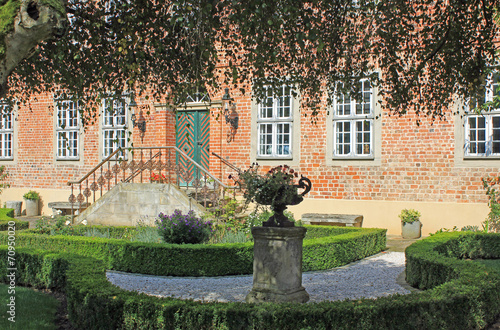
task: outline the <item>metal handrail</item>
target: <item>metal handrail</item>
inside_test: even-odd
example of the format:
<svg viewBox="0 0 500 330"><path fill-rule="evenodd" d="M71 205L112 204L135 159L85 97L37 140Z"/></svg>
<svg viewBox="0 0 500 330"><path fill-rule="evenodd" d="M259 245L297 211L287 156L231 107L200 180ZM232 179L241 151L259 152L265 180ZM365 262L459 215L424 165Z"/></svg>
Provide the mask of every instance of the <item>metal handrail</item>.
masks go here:
<svg viewBox="0 0 500 330"><path fill-rule="evenodd" d="M129 182L135 178L137 176L142 173L143 170L139 169L138 169L127 178L122 180L122 182ZM150 157L150 158L145 164L146 167L148 163L152 162L152 160L162 154L160 153L162 152L157 152L154 156Z"/></svg>
<svg viewBox="0 0 500 330"><path fill-rule="evenodd" d="M142 182L144 171L150 171L150 175L156 168L161 175L163 169L165 168L168 178L167 182L175 184L186 189L194 188L194 196L197 200L199 195L207 197L212 196L210 200L205 200L205 208L207 205L207 201L213 205L218 205L220 198L216 196L222 193L223 200L227 189L232 190L234 195L239 187L225 184L200 165L183 151L174 146L166 146L162 147L141 147L119 148L113 152L79 180L75 181L70 181L67 183L71 188L71 194L69 200L72 205L72 215L74 210L73 205L78 204L77 210L81 210L84 204L89 205L90 197L93 196L93 201L96 202L96 195L100 190L100 196L103 197L103 191L108 191L119 182L133 182L134 178L140 175L140 182ZM131 161L115 157L120 152L129 152L132 154ZM176 163L180 156L188 165ZM168 165L161 165L163 154ZM134 157L136 151L140 151L140 157ZM155 157L159 159L158 165L154 162ZM136 159L140 159L139 165L136 165ZM186 186L182 185L182 187L180 182L186 182ZM123 177L119 178L119 173L123 173ZM147 161L145 163L143 156L146 156ZM169 150L168 152L162 153L162 150ZM148 154L143 151L151 150ZM172 157L176 159L172 164ZM214 185L207 185L208 181ZM156 150L154 156L152 150ZM78 189L75 194L74 188ZM127 177L125 173L130 172ZM113 160L115 163L112 167ZM96 172L100 170L100 174Z"/></svg>
<svg viewBox="0 0 500 330"><path fill-rule="evenodd" d="M236 189L239 187L233 186L228 186L215 177L211 174L194 160L190 157L187 155L181 150L176 147L173 147L174 149L185 157L194 165L204 173L220 185L225 188L232 189Z"/></svg>
<svg viewBox="0 0 500 330"><path fill-rule="evenodd" d="M71 181L67 182L68 187L69 186L73 184L80 184L97 170L101 167L120 151L123 149L121 147L117 149L106 158L97 165L81 179L77 181Z"/></svg>
<svg viewBox="0 0 500 330"><path fill-rule="evenodd" d="M240 169L231 163L221 157L221 156L214 152L211 152L211 154L218 158L221 161L227 166L234 170L239 174L241 173L241 169Z"/></svg>
<svg viewBox="0 0 500 330"><path fill-rule="evenodd" d="M215 177L209 172L194 160L177 147L173 146L166 146L164 147L131 147L124 150L128 150L126 151L137 150L170 149L173 149L182 155L187 159L195 166L224 188L238 188L235 186L229 186L225 184ZM78 181L71 181L67 182L67 185L76 184L80 184L91 175L106 163L114 156L120 151L124 149L118 147L112 154L102 161L96 166L88 173ZM224 160L218 155L212 152L213 155L222 160L225 164L239 172L240 170L233 165Z"/></svg>

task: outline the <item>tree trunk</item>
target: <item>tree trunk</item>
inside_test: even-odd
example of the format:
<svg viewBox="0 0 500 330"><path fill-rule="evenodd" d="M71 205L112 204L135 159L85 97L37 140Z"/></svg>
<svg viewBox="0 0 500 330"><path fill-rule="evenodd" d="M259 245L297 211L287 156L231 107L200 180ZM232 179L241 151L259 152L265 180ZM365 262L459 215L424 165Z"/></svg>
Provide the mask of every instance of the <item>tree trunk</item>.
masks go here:
<svg viewBox="0 0 500 330"><path fill-rule="evenodd" d="M20 0L20 6L18 10L12 12L12 17L13 23L8 31L4 31L3 40L0 40L4 47L4 52L0 56L0 97L4 97L8 88L7 83L8 77L19 63L30 55L37 44L42 41L54 37L61 37L65 32L68 22L64 7L65 3L61 0ZM10 4L7 3L2 6L1 10L7 13L9 9L2 8Z"/></svg>

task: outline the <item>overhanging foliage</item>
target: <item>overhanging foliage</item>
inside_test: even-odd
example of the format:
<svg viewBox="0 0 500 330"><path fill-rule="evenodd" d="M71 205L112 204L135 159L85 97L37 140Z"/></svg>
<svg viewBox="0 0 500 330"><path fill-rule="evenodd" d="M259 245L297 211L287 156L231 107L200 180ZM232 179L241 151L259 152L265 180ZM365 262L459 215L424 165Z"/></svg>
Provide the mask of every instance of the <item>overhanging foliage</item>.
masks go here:
<svg viewBox="0 0 500 330"><path fill-rule="evenodd" d="M148 87L156 99L167 99L175 103L181 102L190 93L203 86L213 95L228 83L232 89L251 90L259 100L266 92L263 87L271 85L276 90L286 81L292 84L302 99L301 103L314 115L329 102L321 102L325 91L337 87L346 90L353 90L353 77L370 75L378 85L385 107L392 114L404 114L410 111L440 119L447 115L456 95L467 98L478 95L489 66L496 64L496 48L494 38L498 30L494 15L500 0L407 1L403 0L327 0L254 0L246 1L212 0L151 1L147 0L115 1L104 0L90 1L71 0L66 8L72 25L62 40L48 41L38 47L33 55L19 67L10 81L11 95L28 97L37 91L63 91L86 101L88 120L96 116L97 98L107 92L119 93L132 88L143 91Z"/></svg>

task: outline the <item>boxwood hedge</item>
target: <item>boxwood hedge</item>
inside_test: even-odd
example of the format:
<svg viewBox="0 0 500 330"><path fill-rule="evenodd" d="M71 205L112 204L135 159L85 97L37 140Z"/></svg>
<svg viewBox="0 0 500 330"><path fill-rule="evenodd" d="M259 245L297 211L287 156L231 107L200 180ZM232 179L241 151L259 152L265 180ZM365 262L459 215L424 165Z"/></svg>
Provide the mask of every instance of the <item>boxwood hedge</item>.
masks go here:
<svg viewBox="0 0 500 330"><path fill-rule="evenodd" d="M5 231L9 230L9 221L11 224L13 220L14 221L16 230L21 230L28 229L29 227L29 222L27 221L22 221L15 219L14 218L14 209L6 208L0 208L0 231Z"/></svg>
<svg viewBox="0 0 500 330"><path fill-rule="evenodd" d="M58 235L52 236L30 232L18 232L16 239L16 246L72 253L97 258L103 260L107 268L121 271L154 275L189 276L217 276L243 274L251 274L253 270L253 243L217 244L210 245L196 244L187 244L183 245L135 242L119 239ZM303 246L303 271L331 269L379 252L385 248L386 240L386 229L318 227L308 227L310 239L305 239ZM0 233L0 244L6 244L8 237L7 233Z"/></svg>
<svg viewBox="0 0 500 330"><path fill-rule="evenodd" d="M302 304L286 304L206 303L170 298L159 298L125 291L110 284L105 277L106 261L93 258L60 252L51 252L18 248L16 254L18 265L17 283L53 288L64 291L67 296L69 317L75 327L83 329L233 329L465 329L484 328L500 311L500 274L483 265L463 259L457 259L456 254L467 256L471 251L480 251L476 246L482 246L488 250L486 256L497 257L497 252L490 252L498 245L500 235L484 235L440 234L414 244L407 249L407 278L416 285L430 289L405 295L397 295L372 300L368 299ZM0 247L0 274L3 281L7 282L7 247ZM477 252L475 257L485 257ZM446 273L443 280L442 272Z"/></svg>

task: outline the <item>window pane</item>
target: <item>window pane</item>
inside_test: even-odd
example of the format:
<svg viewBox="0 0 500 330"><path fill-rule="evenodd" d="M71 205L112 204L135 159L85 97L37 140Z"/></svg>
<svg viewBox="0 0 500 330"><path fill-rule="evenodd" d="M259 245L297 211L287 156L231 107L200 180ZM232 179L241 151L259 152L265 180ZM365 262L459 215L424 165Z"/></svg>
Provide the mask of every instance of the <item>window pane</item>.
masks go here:
<svg viewBox="0 0 500 330"><path fill-rule="evenodd" d="M370 114L371 112L371 85L369 81L367 80L362 80L358 86L359 86L358 92L361 92L361 99L360 101L356 100L356 114L359 115L363 115Z"/></svg>
<svg viewBox="0 0 500 330"><path fill-rule="evenodd" d="M58 156L61 157L65 157L66 155L66 139L65 132L59 132L58 135Z"/></svg>
<svg viewBox="0 0 500 330"><path fill-rule="evenodd" d="M108 98L103 101L104 109L103 136L103 153L104 157L108 156L120 147L125 149L126 145L126 137L127 113L125 99L123 98ZM119 159L124 157L123 151L116 155Z"/></svg>
<svg viewBox="0 0 500 330"><path fill-rule="evenodd" d="M259 118L263 118L264 119L273 117L273 105L274 99L273 101L272 91L269 89L267 89L267 97L263 102L259 104Z"/></svg>
<svg viewBox="0 0 500 330"><path fill-rule="evenodd" d="M75 159L79 157L78 138L79 123L78 102L68 101L58 101L57 104L57 141L57 157L61 159Z"/></svg>
<svg viewBox="0 0 500 330"><path fill-rule="evenodd" d="M371 121L365 120L361 121L357 121L356 124L356 154L361 155L369 155L371 152Z"/></svg>
<svg viewBox="0 0 500 330"><path fill-rule="evenodd" d="M278 109L278 118L287 118L291 116L291 88L288 86L284 86L282 89L283 93L282 94L279 98Z"/></svg>
<svg viewBox="0 0 500 330"><path fill-rule="evenodd" d="M350 99L347 94L339 94L337 97L337 115L340 116L350 115L351 112L350 105L351 104Z"/></svg>
<svg viewBox="0 0 500 330"><path fill-rule="evenodd" d="M258 138L257 155L262 156L287 156L292 154L291 145L293 111L292 109L293 103L290 86L282 86L277 95L273 96L271 88L267 88L267 95L265 100L259 104L258 113L259 124L258 129Z"/></svg>
<svg viewBox="0 0 500 330"><path fill-rule="evenodd" d="M290 124L277 124L277 154L280 155L290 155L290 142L291 138L290 134L291 130Z"/></svg>
<svg viewBox="0 0 500 330"><path fill-rule="evenodd" d="M272 155L272 124L262 124L260 125L259 126L259 155Z"/></svg>
<svg viewBox="0 0 500 330"><path fill-rule="evenodd" d="M492 128L492 141L491 148L492 148L491 152L498 155L500 152L500 116L492 116L491 120Z"/></svg>
<svg viewBox="0 0 500 330"><path fill-rule="evenodd" d="M335 145L335 155L346 155L350 154L351 146L350 147L351 133L351 126L350 122L336 122L336 132L335 136L336 140Z"/></svg>
<svg viewBox="0 0 500 330"><path fill-rule="evenodd" d="M0 126L0 159L12 159L13 157L12 149L13 141L13 125L12 118L13 118L11 109L9 105L5 104L0 104L0 121L1 125Z"/></svg>
<svg viewBox="0 0 500 330"><path fill-rule="evenodd" d="M466 153L477 155L486 153L486 117L481 117L476 116L474 117L469 117L468 120L469 131L468 136L468 150L466 150Z"/></svg>

